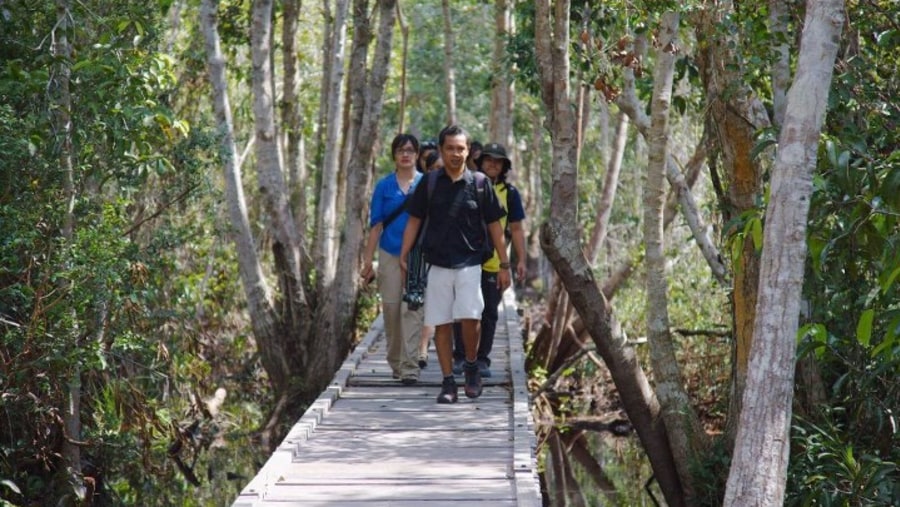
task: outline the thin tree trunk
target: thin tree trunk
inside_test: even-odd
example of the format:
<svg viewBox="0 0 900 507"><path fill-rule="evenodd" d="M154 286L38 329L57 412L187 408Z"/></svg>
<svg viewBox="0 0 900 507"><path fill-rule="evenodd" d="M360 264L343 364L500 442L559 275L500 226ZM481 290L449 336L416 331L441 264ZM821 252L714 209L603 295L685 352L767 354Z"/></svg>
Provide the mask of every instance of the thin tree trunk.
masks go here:
<svg viewBox="0 0 900 507"><path fill-rule="evenodd" d="M505 64L506 58L506 43L511 31L511 16L509 0L496 0L494 12L494 29L493 50L491 68L491 110L489 118L489 134L491 142L497 142L511 148L514 146L512 126L513 120L513 85L510 79L510 73ZM518 166L514 149L508 150L512 156L513 168Z"/></svg>
<svg viewBox="0 0 900 507"><path fill-rule="evenodd" d="M807 7L795 81L788 94L784 126L781 133L772 178L760 268L760 287L748 375L732 464L728 480L724 506L760 506L783 505L789 452L797 336L805 261L807 252L806 239L807 222L819 139L826 112L828 98L844 17L842 0L809 0Z"/></svg>
<svg viewBox="0 0 900 507"><path fill-rule="evenodd" d="M676 189L676 195L683 215L702 254L714 277L724 286L728 286L727 270L722 260L721 254L710 238L703 221L700 216L699 209L690 190L690 186L678 168L678 164L671 155L667 155L666 178L672 188ZM622 111L629 115L635 126L645 139L649 139L650 120L644 111L644 106L640 102L637 96L635 78L633 70L627 67L624 72L624 85L622 94L616 99L616 103ZM705 160L705 150L698 146L695 152L695 157L702 153Z"/></svg>
<svg viewBox="0 0 900 507"><path fill-rule="evenodd" d="M55 92L53 118L59 149L58 161L63 178L63 190L65 205L61 234L64 245L71 245L74 239L75 225L75 208L76 196L73 145L73 128L70 113L72 106L70 87L72 48L69 41L71 13L70 0L57 0L56 5L57 24L53 32L54 42L51 48L52 55L56 60L55 71L49 88ZM65 435L62 447L63 456L66 463L66 471L78 497L83 497L85 492L82 475L81 450L77 442L82 441L81 404L82 389L81 374L81 365L76 363L72 368L67 384L66 404L62 411ZM61 294L72 294L72 282L62 276L60 283ZM69 332L75 338L78 334L78 317L72 309L72 322Z"/></svg>
<svg viewBox="0 0 900 507"><path fill-rule="evenodd" d="M659 48L656 54L650 128L648 132L649 154L648 167L643 194L647 292L646 306L648 339L656 389L676 465L688 504L693 503L694 483L689 468L692 461L697 462L705 441L699 420L691 405L689 396L685 391L669 328L664 222L666 167L669 156L668 127L678 39L679 15L673 12L665 12L662 17L658 32Z"/></svg>
<svg viewBox="0 0 900 507"><path fill-rule="evenodd" d="M364 242L364 234L366 223L367 201L358 196L369 195L374 175L375 147L377 143L392 46L393 30L396 19L396 0L380 0L376 2L379 23L375 49L371 66L366 66L370 43L373 37L368 11L368 0L354 0L353 14L354 26L354 35L348 87L351 94L351 117L348 135L354 146L354 156L349 159L347 169L348 190L346 194L347 217L342 232L344 240L339 253L339 266L358 266ZM329 305L323 310L335 316L331 319L334 323L334 333L320 333L320 341L337 341L337 346L331 345L341 356L328 358L336 368L340 360L349 348L349 341L355 328L355 305L336 305L330 302L355 301L359 288L359 278L355 269L342 269L337 274Z"/></svg>
<svg viewBox="0 0 900 507"><path fill-rule="evenodd" d="M442 6L444 26L444 58L443 62L444 68L445 87L447 110L447 125L456 124L457 120L456 91L455 93L455 68L453 59L455 48L455 37L453 31L452 19L449 0L442 0Z"/></svg>
<svg viewBox="0 0 900 507"><path fill-rule="evenodd" d="M619 113L614 143L608 161L601 194L597 207L593 229L587 247L587 258L590 265L595 265L598 254L607 236L609 220L612 212L626 145L629 121L627 115Z"/></svg>
<svg viewBox="0 0 900 507"><path fill-rule="evenodd" d="M400 2L396 2L397 19L400 26L403 43L402 50L401 75L400 86L399 111L398 118L398 133L404 132L405 122L406 95L408 56L409 36L410 29L403 12Z"/></svg>
<svg viewBox="0 0 900 507"><path fill-rule="evenodd" d="M789 7L790 3L783 0L768 0L770 32L776 42L772 46L773 59L772 76L773 124L779 127L783 124L786 105L786 96L791 77L790 68L790 48L788 28Z"/></svg>
<svg viewBox="0 0 900 507"><path fill-rule="evenodd" d="M331 53L325 55L328 65L327 88L322 88L327 97L327 107L323 157L321 173L321 183L318 196L315 254L318 288L325 290L332 285L335 276L340 233L338 219L338 178L341 149L340 137L343 130L343 90L345 70L346 21L349 9L349 0L337 0L330 44Z"/></svg>
<svg viewBox="0 0 900 507"><path fill-rule="evenodd" d="M298 55L296 45L298 22L301 6L301 0L283 0L282 46L283 86L281 105L282 144L285 157L285 170L287 176L291 208L297 224L306 224L307 211L306 188L307 172L305 162L303 127L305 122L300 112L297 92L301 83L301 76L297 68Z"/></svg>
<svg viewBox="0 0 900 507"><path fill-rule="evenodd" d="M217 25L217 0L202 0L201 5L201 27L205 40L208 70L213 93L213 103L215 116L222 139L226 199L238 258L239 272L247 301L251 323L263 364L273 381L273 387L279 388L276 378L288 375L289 367L283 354L274 346L268 345L277 343L276 338L280 331L271 302L270 289L265 279L256 250L255 243L249 221L242 185L236 145L234 141L231 113L227 91L227 83L224 57L221 51Z"/></svg>

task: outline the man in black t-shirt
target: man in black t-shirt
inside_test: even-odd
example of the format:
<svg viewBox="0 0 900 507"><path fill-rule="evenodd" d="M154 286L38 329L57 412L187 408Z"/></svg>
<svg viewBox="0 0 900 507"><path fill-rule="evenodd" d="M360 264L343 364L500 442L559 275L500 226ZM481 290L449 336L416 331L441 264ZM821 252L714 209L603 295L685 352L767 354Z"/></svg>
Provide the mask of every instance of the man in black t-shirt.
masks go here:
<svg viewBox="0 0 900 507"><path fill-rule="evenodd" d="M426 262L430 265L425 296L425 326L435 326L435 345L443 376L442 390L437 399L437 403L454 403L458 400L457 388L452 371L452 323L460 321L466 357L464 390L467 397L476 399L482 392L481 376L476 363L480 320L484 305L481 289L481 266L486 251L492 251L492 244L503 245L504 239L500 219L506 215L489 183L482 181L483 175L476 175L465 166L470 140L469 134L459 126L450 125L439 134L439 148L444 167L431 182L427 180L418 185L408 205L409 218L404 234L400 257L401 269L407 269L407 257L415 242L420 228L425 223L423 246ZM498 288L503 292L510 284L509 260L505 250L499 252L501 268L497 280Z"/></svg>

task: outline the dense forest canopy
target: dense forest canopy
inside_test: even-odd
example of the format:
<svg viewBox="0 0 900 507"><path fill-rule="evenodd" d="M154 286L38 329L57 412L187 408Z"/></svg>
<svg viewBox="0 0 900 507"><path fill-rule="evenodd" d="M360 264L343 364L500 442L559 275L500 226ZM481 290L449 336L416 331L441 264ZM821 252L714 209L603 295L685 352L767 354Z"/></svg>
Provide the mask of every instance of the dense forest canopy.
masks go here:
<svg viewBox="0 0 900 507"><path fill-rule="evenodd" d="M900 102L898 98L900 23L892 0L743 3L546 1L264 0L0 1L0 493L0 503L16 505L207 505L228 503L330 377L377 312L377 295L356 277L372 183L390 170L389 141L400 129L429 140L452 118L480 140L507 144L528 214L529 277L518 289L529 310L526 341L547 498L554 505L646 505L645 482L669 505L742 505L740 494L791 505L900 505L900 441L896 409L900 404L900 253ZM785 465L758 474L745 442L785 436ZM741 420L759 405L771 406L783 429ZM610 419L627 420L635 430L629 437L610 437ZM759 477L759 489L736 487L745 476Z"/></svg>

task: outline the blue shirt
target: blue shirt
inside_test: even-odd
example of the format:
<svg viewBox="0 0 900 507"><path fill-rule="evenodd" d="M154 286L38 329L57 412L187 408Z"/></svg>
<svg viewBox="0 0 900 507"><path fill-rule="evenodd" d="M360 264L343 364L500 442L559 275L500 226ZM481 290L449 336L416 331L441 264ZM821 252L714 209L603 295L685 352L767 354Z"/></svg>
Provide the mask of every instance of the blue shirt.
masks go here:
<svg viewBox="0 0 900 507"><path fill-rule="evenodd" d="M370 205L370 228L382 222L396 209L403 206L406 200L406 195L399 186L395 173L393 172L378 180L374 189ZM407 212L403 211L382 231L379 241L379 247L392 255L399 256L401 249L404 230L409 216ZM417 172L408 192L412 193L423 176Z"/></svg>

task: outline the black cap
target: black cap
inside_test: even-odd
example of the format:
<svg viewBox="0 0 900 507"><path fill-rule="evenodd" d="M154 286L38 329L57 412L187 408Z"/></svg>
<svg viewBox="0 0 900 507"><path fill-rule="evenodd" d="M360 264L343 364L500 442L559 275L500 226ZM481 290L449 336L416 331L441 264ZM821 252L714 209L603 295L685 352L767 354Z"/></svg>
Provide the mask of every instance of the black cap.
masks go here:
<svg viewBox="0 0 900 507"><path fill-rule="evenodd" d="M495 143L489 143L484 145L480 157L475 161L480 167L482 160L486 157L490 157L495 159L504 160L504 165L503 172L505 173L511 169L511 160L508 158L506 150L501 144Z"/></svg>

